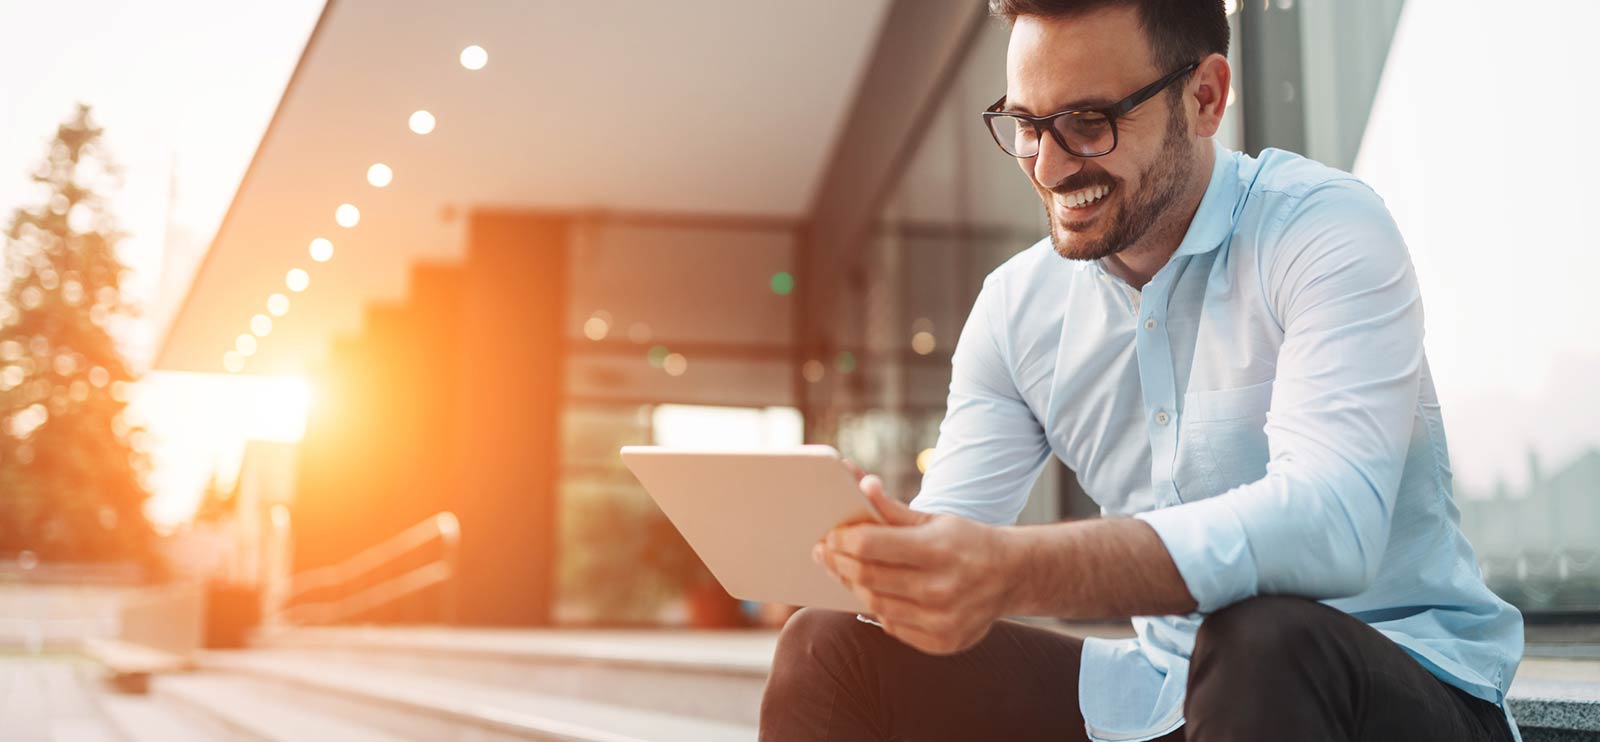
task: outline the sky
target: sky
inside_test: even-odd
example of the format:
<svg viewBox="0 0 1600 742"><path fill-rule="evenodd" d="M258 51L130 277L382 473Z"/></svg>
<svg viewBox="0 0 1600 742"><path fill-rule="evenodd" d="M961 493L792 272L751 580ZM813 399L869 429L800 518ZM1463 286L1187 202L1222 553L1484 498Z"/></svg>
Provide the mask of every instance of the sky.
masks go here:
<svg viewBox="0 0 1600 742"><path fill-rule="evenodd" d="M20 205L37 203L38 195L27 174L42 157L58 123L73 113L76 102L89 103L125 179L110 205L130 237L120 245L123 259L135 270L131 290L144 306L145 316L121 342L136 368L147 368L162 333L239 183L323 6L323 0L49 0L0 0L0 198L0 219ZM134 389L129 414L153 432L150 516L168 524L183 518L214 468L231 474L245 439L292 440L300 436L308 394L299 380L228 378L217 375L153 372Z"/></svg>

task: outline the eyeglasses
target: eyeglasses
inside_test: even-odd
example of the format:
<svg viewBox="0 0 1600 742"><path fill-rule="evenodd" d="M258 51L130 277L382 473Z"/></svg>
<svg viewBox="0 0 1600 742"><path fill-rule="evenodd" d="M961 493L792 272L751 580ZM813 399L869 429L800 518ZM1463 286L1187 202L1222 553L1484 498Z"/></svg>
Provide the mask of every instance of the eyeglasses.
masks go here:
<svg viewBox="0 0 1600 742"><path fill-rule="evenodd" d="M1200 63L1196 62L1177 70L1107 107L1070 109L1043 116L1037 116L1001 111L1007 99L1003 96L982 114L988 129L1001 149L1013 157L1024 158L1037 156L1040 150L1040 139L1043 131L1048 130L1056 143L1069 153L1079 157L1098 157L1110 153L1117 145L1117 120L1198 67Z"/></svg>

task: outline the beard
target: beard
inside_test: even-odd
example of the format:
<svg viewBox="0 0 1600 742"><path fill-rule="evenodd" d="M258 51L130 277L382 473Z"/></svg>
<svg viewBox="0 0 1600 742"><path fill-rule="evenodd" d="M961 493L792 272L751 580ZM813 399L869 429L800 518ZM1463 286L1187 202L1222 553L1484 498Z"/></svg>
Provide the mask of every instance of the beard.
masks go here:
<svg viewBox="0 0 1600 742"><path fill-rule="evenodd" d="M1050 227L1050 238L1057 253L1064 258L1078 260L1096 260L1122 251L1139 243L1176 201L1195 170L1195 159L1187 143L1187 122L1181 107L1172 106L1162 146L1153 163L1140 173L1141 189L1127 196L1119 208L1103 217L1102 222L1109 218L1109 224L1096 236L1068 230L1059 220L1048 196L1044 194L1044 207ZM1071 178L1052 192L1064 194L1092 185L1111 185L1114 194L1124 194L1123 183L1102 173L1103 177ZM1070 243L1062 237L1069 232L1074 239Z"/></svg>

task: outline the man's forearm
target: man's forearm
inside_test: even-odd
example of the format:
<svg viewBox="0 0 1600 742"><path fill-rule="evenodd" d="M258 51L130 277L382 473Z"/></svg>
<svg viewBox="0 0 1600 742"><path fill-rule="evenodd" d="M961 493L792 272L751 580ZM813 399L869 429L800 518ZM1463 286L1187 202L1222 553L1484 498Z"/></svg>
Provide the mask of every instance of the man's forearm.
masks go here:
<svg viewBox="0 0 1600 742"><path fill-rule="evenodd" d="M1002 528L1008 554L1007 577L1013 586L1007 614L1077 618L1119 618L1140 615L1187 614L1198 607L1156 531L1140 519L1117 518Z"/></svg>

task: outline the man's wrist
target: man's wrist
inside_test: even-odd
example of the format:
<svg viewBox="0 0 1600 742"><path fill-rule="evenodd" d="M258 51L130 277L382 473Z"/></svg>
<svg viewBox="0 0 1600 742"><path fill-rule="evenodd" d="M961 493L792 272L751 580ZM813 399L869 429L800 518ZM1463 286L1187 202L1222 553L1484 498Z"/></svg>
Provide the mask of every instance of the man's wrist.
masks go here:
<svg viewBox="0 0 1600 742"><path fill-rule="evenodd" d="M1004 526L997 529L997 539L1005 588L1001 609L1002 615L1031 615L1037 602L1037 591L1036 580L1041 561L1033 554L1037 546L1035 539L1037 529L1024 526Z"/></svg>

